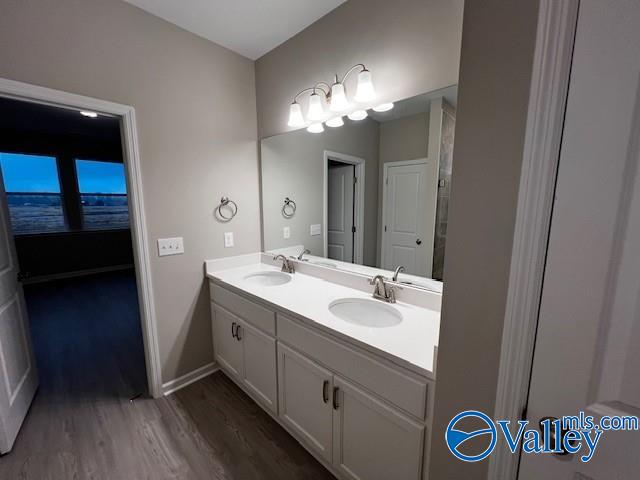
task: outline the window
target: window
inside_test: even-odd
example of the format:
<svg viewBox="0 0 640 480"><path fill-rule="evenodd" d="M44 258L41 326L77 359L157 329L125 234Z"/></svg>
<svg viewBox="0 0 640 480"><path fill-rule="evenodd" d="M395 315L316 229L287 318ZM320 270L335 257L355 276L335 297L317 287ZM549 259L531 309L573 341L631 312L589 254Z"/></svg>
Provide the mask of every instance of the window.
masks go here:
<svg viewBox="0 0 640 480"><path fill-rule="evenodd" d="M77 159L76 164L76 171L82 209L83 229L95 230L129 228L128 206L124 168L124 164L109 162Z"/></svg>
<svg viewBox="0 0 640 480"><path fill-rule="evenodd" d="M67 229L62 202L56 157L7 153L0 153L0 166L2 171L12 225L14 234L23 234L53 232L63 231Z"/></svg>

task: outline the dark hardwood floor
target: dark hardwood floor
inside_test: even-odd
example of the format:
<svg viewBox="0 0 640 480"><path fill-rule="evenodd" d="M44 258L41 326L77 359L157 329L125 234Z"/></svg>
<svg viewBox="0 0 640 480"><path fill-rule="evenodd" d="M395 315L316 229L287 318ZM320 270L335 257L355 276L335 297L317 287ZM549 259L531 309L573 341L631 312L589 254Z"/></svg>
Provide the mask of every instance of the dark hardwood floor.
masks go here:
<svg viewBox="0 0 640 480"><path fill-rule="evenodd" d="M216 373L169 396L157 400L142 398L130 403L129 398L145 389L146 379L135 284L133 273L121 272L25 287L40 378L40 388L11 453L0 457L0 479L53 479L57 480L78 479L238 479L332 479L332 475L245 394L221 373Z"/></svg>

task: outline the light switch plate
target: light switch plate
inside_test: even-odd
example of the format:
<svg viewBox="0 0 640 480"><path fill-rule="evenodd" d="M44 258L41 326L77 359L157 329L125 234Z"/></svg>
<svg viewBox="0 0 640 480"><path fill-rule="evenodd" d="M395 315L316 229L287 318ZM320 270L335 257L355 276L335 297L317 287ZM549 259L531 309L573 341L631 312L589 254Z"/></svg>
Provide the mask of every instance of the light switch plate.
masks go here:
<svg viewBox="0 0 640 480"><path fill-rule="evenodd" d="M290 229L291 228L287 226L283 228L283 238L285 239L289 239L291 234Z"/></svg>
<svg viewBox="0 0 640 480"><path fill-rule="evenodd" d="M176 255L184 253L184 248L183 237L175 237L171 238L163 238L157 240L158 248L158 256Z"/></svg>
<svg viewBox="0 0 640 480"><path fill-rule="evenodd" d="M310 225L310 235L312 236L316 236L321 235L321 224L312 224L314 225Z"/></svg>
<svg viewBox="0 0 640 480"><path fill-rule="evenodd" d="M224 244L225 248L229 248L234 246L234 236L233 232L225 232L224 235Z"/></svg>

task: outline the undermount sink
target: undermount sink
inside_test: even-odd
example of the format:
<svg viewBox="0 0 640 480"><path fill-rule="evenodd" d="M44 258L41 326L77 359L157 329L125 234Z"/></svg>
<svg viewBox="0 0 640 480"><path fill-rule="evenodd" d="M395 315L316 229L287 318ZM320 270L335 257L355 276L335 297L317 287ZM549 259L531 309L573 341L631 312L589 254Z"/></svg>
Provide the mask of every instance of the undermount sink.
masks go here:
<svg viewBox="0 0 640 480"><path fill-rule="evenodd" d="M266 286L276 286L285 284L291 281L291 275L283 272L271 271L264 271L245 275L244 280L255 285Z"/></svg>
<svg viewBox="0 0 640 480"><path fill-rule="evenodd" d="M403 318L401 313L395 308L380 301L358 298L344 298L332 302L329 306L329 311L337 317L349 323L367 327L380 328L390 327L399 324Z"/></svg>

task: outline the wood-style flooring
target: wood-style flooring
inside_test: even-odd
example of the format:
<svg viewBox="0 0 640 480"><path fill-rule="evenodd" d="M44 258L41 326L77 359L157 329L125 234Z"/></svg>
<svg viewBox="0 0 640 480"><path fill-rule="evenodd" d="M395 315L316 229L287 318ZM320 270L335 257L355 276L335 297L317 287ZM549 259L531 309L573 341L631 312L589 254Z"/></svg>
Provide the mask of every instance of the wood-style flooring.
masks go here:
<svg viewBox="0 0 640 480"><path fill-rule="evenodd" d="M130 403L129 398L145 389L146 379L134 276L129 271L30 286L25 289L40 377L40 388L12 451L0 458L0 480L27 479L45 480L90 479L220 479L239 480L262 479L333 479L332 475L323 467L243 392L221 373L216 373L169 396L157 400L142 398Z"/></svg>

